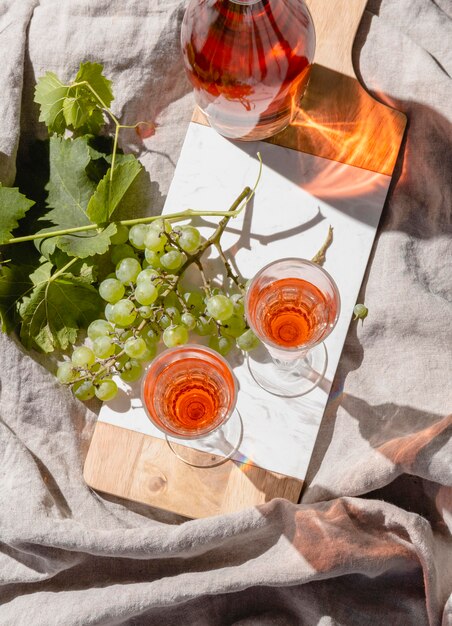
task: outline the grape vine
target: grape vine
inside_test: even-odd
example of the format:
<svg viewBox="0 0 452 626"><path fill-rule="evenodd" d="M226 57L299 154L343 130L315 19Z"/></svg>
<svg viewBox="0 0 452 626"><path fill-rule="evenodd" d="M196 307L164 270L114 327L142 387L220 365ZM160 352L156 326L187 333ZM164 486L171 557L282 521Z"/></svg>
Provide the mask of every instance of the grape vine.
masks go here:
<svg viewBox="0 0 452 626"><path fill-rule="evenodd" d="M72 386L75 396L82 400L88 400L95 395L101 400L110 400L117 394L117 383L111 378L118 374L126 383L134 382L141 377L143 364L155 357L160 339L167 348L188 343L190 330L201 336L209 336L208 345L224 356L236 345L241 350L252 350L259 342L245 322L243 297L245 286L232 271L227 260L228 275L234 277L235 293L227 294L217 287L212 287L206 275L201 257L213 246L221 250L220 238L230 219L251 197L257 185L253 188L246 187L232 205L211 236L203 241L198 229L190 225L176 226L168 220L174 216L159 219L150 224L135 224L129 231L125 228L117 235L110 253L116 264L115 272L105 278L99 285L99 293L105 302L104 317L94 320L86 330L92 347L82 346L74 348L70 361L66 361L59 366L57 376L61 382ZM202 285L201 289L185 290L181 280L186 270L193 264L198 268Z"/></svg>
<svg viewBox="0 0 452 626"><path fill-rule="evenodd" d="M71 387L77 399L86 400L96 397L104 401L113 399L118 390L115 375L130 384L140 378L144 364L154 358L160 341L168 348L187 343L191 332L205 338L211 348L224 355L234 348L249 352L259 343L247 324L244 311L245 282L234 271L222 248L221 237L230 219L240 214L253 196L261 176L262 162L253 188L245 187L227 211L199 211L189 209L166 215L114 221L113 212L126 202L127 192L142 168L134 156L122 154L117 145L120 129L138 127L145 122L123 126L109 109L113 98L110 81L103 76L101 64L83 62L73 81L66 85L51 71L37 81L35 100L40 106L40 118L49 129L49 175L32 201L21 192L27 189L0 187L0 316L4 332L17 329L24 346L48 352L58 349L66 356L57 369L58 381ZM224 266L230 288L228 292L210 283L202 258L211 248L215 249ZM211 236L204 240L199 230L186 221L193 216L222 217ZM106 116L115 126L111 153L95 140L105 121ZM198 269L200 288L187 289L182 278L191 265ZM332 238L332 230L314 260L321 263ZM80 346L80 329L87 331L87 340Z"/></svg>

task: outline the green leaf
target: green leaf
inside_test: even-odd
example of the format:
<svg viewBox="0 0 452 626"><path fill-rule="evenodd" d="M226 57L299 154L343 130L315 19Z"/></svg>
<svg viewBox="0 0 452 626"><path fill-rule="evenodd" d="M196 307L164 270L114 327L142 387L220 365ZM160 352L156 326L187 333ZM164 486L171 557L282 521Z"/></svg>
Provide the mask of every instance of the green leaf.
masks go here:
<svg viewBox="0 0 452 626"><path fill-rule="evenodd" d="M104 122L103 115L104 107L108 108L113 100L113 96L111 87L112 83L102 74L103 66L97 63L86 62L81 64L78 72L73 82L69 85L63 84L54 72L48 72L39 79L35 89L35 100L40 106L40 115L39 120L45 122L50 132L54 132L61 135L67 127L76 130L82 130L97 133ZM78 83L89 83L86 85L75 85Z"/></svg>
<svg viewBox="0 0 452 626"><path fill-rule="evenodd" d="M107 107L109 107L114 98L111 87L112 81L108 80L102 73L103 67L101 64L89 62L81 63L80 68L75 78L75 83L87 81L93 89ZM91 95L95 95L89 90L88 90Z"/></svg>
<svg viewBox="0 0 452 626"><path fill-rule="evenodd" d="M20 321L20 317L18 313L20 302L24 296L33 289L33 284L30 278L30 274L34 268L25 264L18 265L12 264L8 266L4 265L0 265L0 310L1 330L4 332L9 332L13 330Z"/></svg>
<svg viewBox="0 0 452 626"><path fill-rule="evenodd" d="M13 188L3 187L0 183L0 244L3 244L13 237L12 232L18 225L18 220L22 219L26 213L35 203L19 192L18 188Z"/></svg>
<svg viewBox="0 0 452 626"><path fill-rule="evenodd" d="M98 273L98 265L103 262L104 256L94 256L88 259L78 259L71 266L71 274L79 277L83 282L92 283L97 279ZM57 249L47 258L42 256L40 260L44 264L48 259L57 270L61 269L73 259L61 250ZM107 274L111 271L109 266Z"/></svg>
<svg viewBox="0 0 452 626"><path fill-rule="evenodd" d="M141 165L133 155L127 155L128 158L123 158L122 162L116 165L114 171L113 179L110 191L110 177L111 167L99 183L95 192L88 203L87 212L88 217L95 223L102 223L108 221L141 169Z"/></svg>
<svg viewBox="0 0 452 626"><path fill-rule="evenodd" d="M113 96L111 88L111 82L106 77L102 75L102 65L95 63L88 62L81 64L79 70L63 104L63 113L67 126L75 130L86 132L90 132L96 134L104 123L103 113L104 107L108 108L113 100ZM87 85L79 84L84 82L88 83Z"/></svg>
<svg viewBox="0 0 452 626"><path fill-rule="evenodd" d="M85 101L81 98L77 97L66 97L63 103L63 113L67 126L71 126L75 129L79 128L86 124L96 107L96 103L89 101Z"/></svg>
<svg viewBox="0 0 452 626"><path fill-rule="evenodd" d="M54 226L37 231L39 235L53 231L92 225L93 223L86 214L87 207L91 197L96 188L96 184L87 176L86 169L90 161L90 150L87 137L80 137L73 140L56 136L52 136L50 140L50 178L47 186L48 194L47 203L51 210L43 216L42 220L52 222ZM100 232L96 230L82 231L72 235L65 235L44 239L39 242L39 250L47 257L54 253L56 246L69 255L84 258L94 255L105 253L109 246L111 237L117 230L116 225L111 224Z"/></svg>
<svg viewBox="0 0 452 626"><path fill-rule="evenodd" d="M57 247L70 256L76 256L83 259L93 255L104 254L109 249L111 237L117 232L117 225L113 223L98 232L94 231L71 235L58 236Z"/></svg>
<svg viewBox="0 0 452 626"><path fill-rule="evenodd" d="M56 349L64 350L76 341L79 328L85 327L98 316L102 303L96 289L79 278L69 274L63 274L57 278L38 282L30 295L25 297L20 307L22 322L20 337L22 342L27 349L34 348L47 352L51 352ZM45 270L41 269L41 274L45 277Z"/></svg>
<svg viewBox="0 0 452 626"><path fill-rule="evenodd" d="M89 223L86 213L89 200L95 189L95 184L88 177L85 170L90 160L90 155L87 138L81 137L74 139L69 139L53 136L50 140L50 178L47 187L48 193L47 204L54 209L44 217L63 228L76 227Z"/></svg>
<svg viewBox="0 0 452 626"><path fill-rule="evenodd" d="M39 78L35 90L35 102L40 104L40 112L39 121L45 122L50 132L63 133L66 127L63 109L64 101L68 94L69 90L69 86L64 85L53 72L47 72L44 76Z"/></svg>

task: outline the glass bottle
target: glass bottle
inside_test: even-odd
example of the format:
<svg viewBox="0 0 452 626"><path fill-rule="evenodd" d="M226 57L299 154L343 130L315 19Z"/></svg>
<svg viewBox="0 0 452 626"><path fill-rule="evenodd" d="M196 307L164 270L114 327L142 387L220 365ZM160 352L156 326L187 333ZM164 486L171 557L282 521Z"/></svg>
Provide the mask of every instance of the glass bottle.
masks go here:
<svg viewBox="0 0 452 626"><path fill-rule="evenodd" d="M181 42L185 68L193 86L197 104L207 117L211 126L226 137L244 140L256 140L271 136L286 127L307 86L315 50L315 30L309 11L303 0L190 0L185 14L181 31Z"/></svg>

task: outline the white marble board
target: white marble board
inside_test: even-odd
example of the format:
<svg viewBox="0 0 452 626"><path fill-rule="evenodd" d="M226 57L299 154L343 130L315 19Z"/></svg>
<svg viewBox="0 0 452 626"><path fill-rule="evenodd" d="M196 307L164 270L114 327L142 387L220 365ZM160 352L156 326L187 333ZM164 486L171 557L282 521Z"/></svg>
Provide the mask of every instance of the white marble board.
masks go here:
<svg viewBox="0 0 452 626"><path fill-rule="evenodd" d="M252 277L258 269L273 260L293 256L311 259L324 241L330 224L334 230L334 240L327 253L325 268L335 279L341 295L342 307L338 324L326 342L328 353L328 366L323 384L305 396L293 399L283 399L272 395L259 388L251 378L245 362L237 352L229 358L239 383L238 407L244 424L243 441L235 458L241 462L251 461L262 468L304 480L348 328L366 267L391 178L385 175L263 142L240 143L224 139L208 126L190 123L163 212L168 213L190 208L201 210L227 210L245 186L253 186L258 170L257 151L263 156L263 172L254 200L240 216L231 220L222 240L224 249L246 278ZM139 383L131 386L122 383L120 392L114 401L104 404L99 416L100 421L161 438L163 434L150 423L141 405ZM204 225L200 227L205 237L212 233L212 228ZM207 264L207 269L216 269L213 257ZM212 225L221 218L208 218Z"/></svg>

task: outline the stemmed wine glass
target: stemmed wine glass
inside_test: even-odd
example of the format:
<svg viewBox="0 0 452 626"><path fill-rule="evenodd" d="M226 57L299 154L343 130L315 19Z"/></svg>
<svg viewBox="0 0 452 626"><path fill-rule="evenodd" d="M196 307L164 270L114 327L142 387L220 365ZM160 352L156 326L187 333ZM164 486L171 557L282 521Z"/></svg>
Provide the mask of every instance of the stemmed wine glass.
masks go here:
<svg viewBox="0 0 452 626"><path fill-rule="evenodd" d="M197 467L213 467L222 463L233 456L240 444L243 430L240 416L236 408L237 394L237 384L233 373L228 363L218 354L212 350L203 346L192 344L186 345L166 350L152 361L143 379L141 395L144 409L148 417L155 426L164 433L169 446L179 459L190 465ZM184 440L197 441L201 448L209 450L220 450L221 454L194 454L192 449L180 445Z"/></svg>
<svg viewBox="0 0 452 626"><path fill-rule="evenodd" d="M261 347L247 356L248 366L254 380L263 388L273 394L284 397L295 397L303 395L315 388L323 378L327 365L327 351L324 342L335 326L340 312L340 295L334 280L324 269L308 260L297 258L287 258L270 263L259 271L249 284L245 300L245 311L249 325L262 343Z"/></svg>

